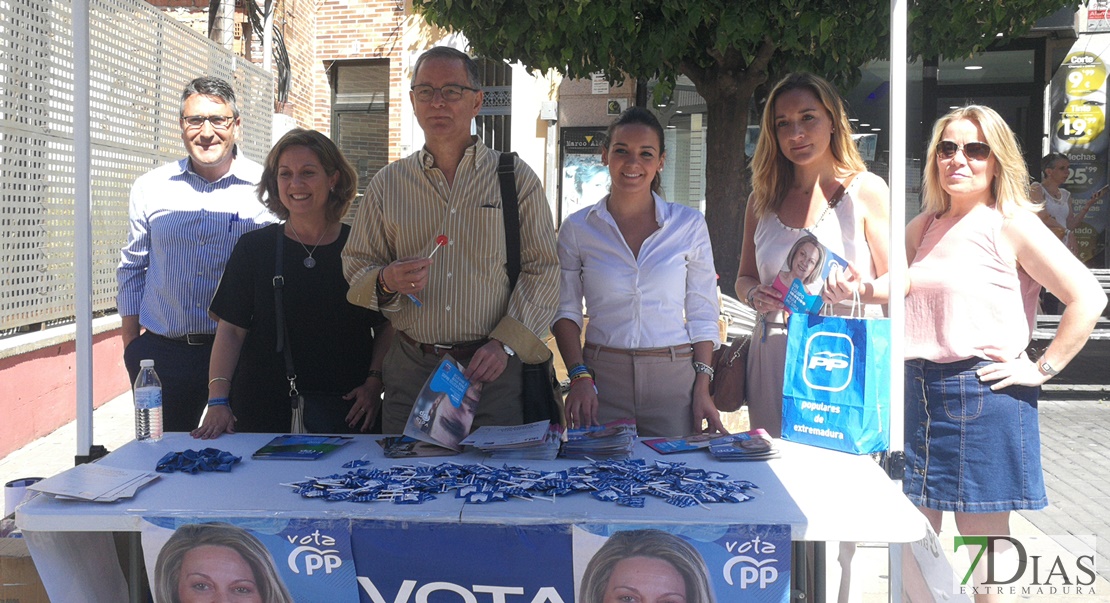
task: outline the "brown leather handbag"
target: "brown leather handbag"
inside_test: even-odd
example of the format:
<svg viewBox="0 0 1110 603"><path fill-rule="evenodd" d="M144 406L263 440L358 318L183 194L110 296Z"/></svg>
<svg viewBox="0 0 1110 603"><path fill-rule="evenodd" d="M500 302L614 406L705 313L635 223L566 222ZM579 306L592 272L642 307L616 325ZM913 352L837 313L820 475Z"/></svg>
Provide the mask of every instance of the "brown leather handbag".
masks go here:
<svg viewBox="0 0 1110 603"><path fill-rule="evenodd" d="M734 338L729 346L722 346L714 352L713 359L714 376L710 386L710 391L717 409L723 412L732 412L738 410L745 402L746 367L748 354L750 348L751 334L747 333Z"/></svg>

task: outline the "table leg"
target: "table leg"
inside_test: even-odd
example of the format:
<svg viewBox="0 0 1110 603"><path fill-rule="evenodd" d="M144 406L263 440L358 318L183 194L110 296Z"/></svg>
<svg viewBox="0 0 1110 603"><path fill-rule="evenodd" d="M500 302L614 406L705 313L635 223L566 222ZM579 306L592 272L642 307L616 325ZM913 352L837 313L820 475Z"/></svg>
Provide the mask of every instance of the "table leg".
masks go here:
<svg viewBox="0 0 1110 603"><path fill-rule="evenodd" d="M126 536L128 543L128 554L129 598L130 603L146 603L143 575L145 573L143 555L141 545L141 532L128 532Z"/></svg>

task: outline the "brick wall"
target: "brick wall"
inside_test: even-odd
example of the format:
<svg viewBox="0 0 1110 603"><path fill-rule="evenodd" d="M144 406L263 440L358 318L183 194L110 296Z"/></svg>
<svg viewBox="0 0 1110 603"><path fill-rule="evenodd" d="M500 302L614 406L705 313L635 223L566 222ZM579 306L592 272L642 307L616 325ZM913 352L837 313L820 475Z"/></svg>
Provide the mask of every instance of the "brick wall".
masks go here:
<svg viewBox="0 0 1110 603"><path fill-rule="evenodd" d="M404 42L422 21L412 14L410 4L405 0L324 0L319 4L316 33L316 64L314 69L315 103L314 128L328 133L331 127L330 88L327 72L335 62L372 59L387 59L389 63L389 103L388 120L390 125L388 141L374 142L385 146L388 151L388 162L399 158L400 128L404 94L407 90L402 72L406 47Z"/></svg>
<svg viewBox="0 0 1110 603"><path fill-rule="evenodd" d="M290 63L290 84L288 102L290 106L277 108L292 115L300 127L320 129L316 124L317 98L317 90L314 84L314 74L319 68L319 61L315 56L317 44L315 34L320 13L316 3L311 0L281 0L275 20L275 25L283 34Z"/></svg>

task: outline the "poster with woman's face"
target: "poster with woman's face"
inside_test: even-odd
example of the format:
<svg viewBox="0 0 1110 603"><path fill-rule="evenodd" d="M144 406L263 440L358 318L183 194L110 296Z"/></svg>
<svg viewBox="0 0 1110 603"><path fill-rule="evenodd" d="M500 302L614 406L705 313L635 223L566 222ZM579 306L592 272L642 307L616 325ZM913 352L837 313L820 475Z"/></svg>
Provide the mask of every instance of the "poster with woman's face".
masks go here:
<svg viewBox="0 0 1110 603"><path fill-rule="evenodd" d="M169 517L145 519L142 531L142 547L155 603L209 603L213 601L235 601L241 603L291 603L298 601L358 602L357 577L351 546L349 524L346 520L274 519L209 519Z"/></svg>

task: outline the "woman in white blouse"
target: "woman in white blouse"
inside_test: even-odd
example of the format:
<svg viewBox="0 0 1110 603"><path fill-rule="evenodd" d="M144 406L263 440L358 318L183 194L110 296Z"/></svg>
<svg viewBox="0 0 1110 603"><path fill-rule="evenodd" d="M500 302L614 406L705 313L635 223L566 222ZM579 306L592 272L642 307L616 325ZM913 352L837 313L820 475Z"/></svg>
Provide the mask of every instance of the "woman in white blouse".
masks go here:
<svg viewBox="0 0 1110 603"><path fill-rule="evenodd" d="M640 436L682 436L700 431L725 432L709 392L712 352L719 342L716 276L705 218L696 210L664 201L657 192L665 157L663 130L655 116L643 108L631 108L622 113L609 127L601 158L610 171L611 193L596 204L572 214L561 226L558 242L561 276L560 304L552 329L572 382L566 401L566 420L571 427L599 424L619 419L635 419ZM589 319L582 346L583 298Z"/></svg>

